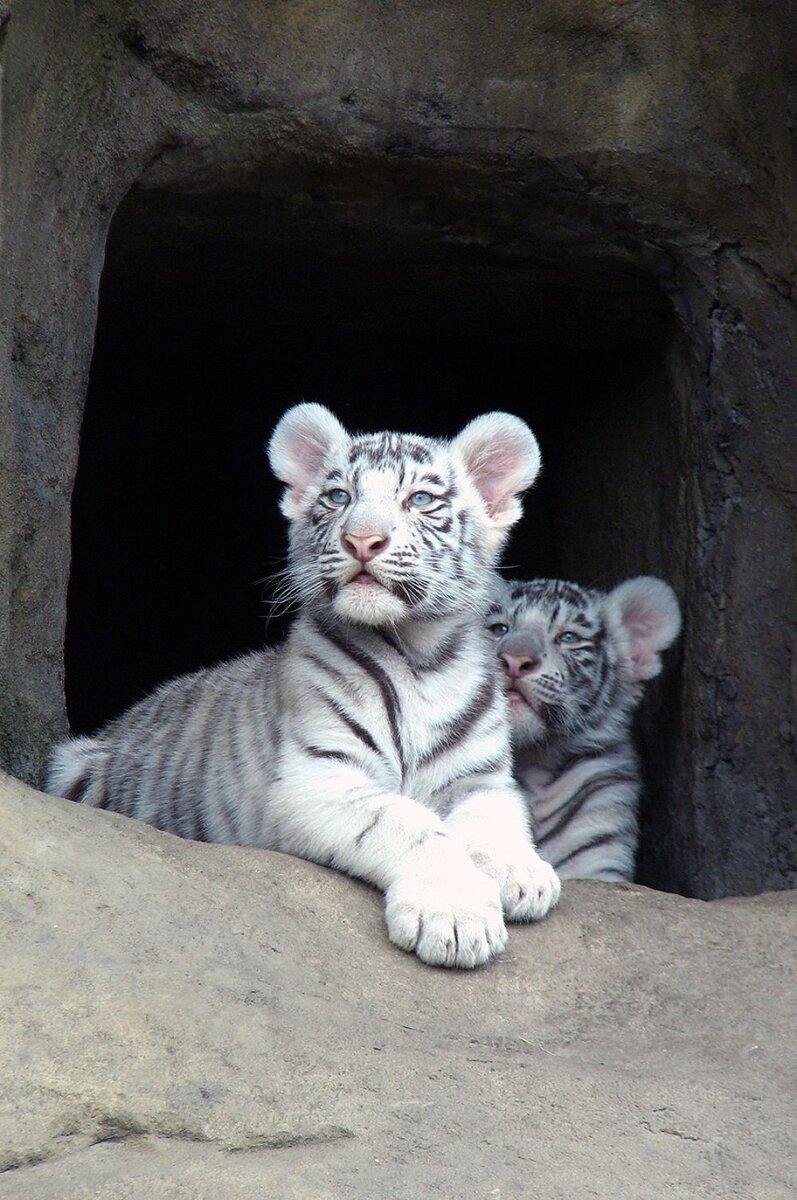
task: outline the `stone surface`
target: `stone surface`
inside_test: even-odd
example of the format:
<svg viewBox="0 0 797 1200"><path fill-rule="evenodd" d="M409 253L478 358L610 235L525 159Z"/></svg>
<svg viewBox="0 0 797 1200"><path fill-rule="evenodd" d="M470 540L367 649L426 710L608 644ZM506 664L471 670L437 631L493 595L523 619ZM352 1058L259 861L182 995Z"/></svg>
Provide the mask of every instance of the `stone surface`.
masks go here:
<svg viewBox="0 0 797 1200"><path fill-rule="evenodd" d="M369 1198L566 1196L571 1200L641 1197L652 1200L784 1200L793 1193L793 1108L794 894L781 893L745 900L691 901L630 886L568 884L560 908L537 927L513 928L508 953L490 968L468 974L429 969L385 941L379 894L343 876L280 854L188 843L119 817L43 796L6 777L0 785L2 948L0 1047L0 1195L6 1200L135 1200L285 1197L318 1200Z"/></svg>
<svg viewBox="0 0 797 1200"><path fill-rule="evenodd" d="M426 422L450 427L497 397L539 422L553 492L518 560L535 569L534 540L541 533L557 542L545 564L591 583L645 571L666 575L682 598L686 617L680 662L647 735L650 783L643 848L643 879L704 898L795 884L797 740L793 729L797 510L797 322L793 301L797 199L793 146L795 18L790 0L686 4L679 0L553 0L491 4L313 0L307 3L30 0L0 7L4 107L0 357L0 760L18 776L37 782L48 742L65 729L64 650L70 565L70 504L94 344L101 271L108 251L98 359L120 368L95 384L95 407L115 413L140 351L160 339L147 392L166 407L180 384L156 385L176 346L188 352L183 392L233 421L243 382L252 416L264 403L252 377L240 379L239 356L272 379L263 340L292 347L268 406L268 422L304 393L348 397L365 424L381 424L399 408L391 384L399 377ZM135 666L160 627L157 613L140 629L119 613L114 645L126 649L127 693L136 694ZM115 617L96 593L72 618L92 630ZM201 454L196 460L196 528L213 525ZM90 636L77 654L74 678L111 655ZM143 553L131 572L157 592L162 562ZM195 619L196 629L224 629L231 618L215 610ZM192 557L198 578L217 555L212 544ZM439 393L453 398L444 423L432 416ZM243 492L233 528L252 517ZM220 634L211 657L239 648ZM153 669L169 670L167 643ZM124 574L109 589L125 593Z"/></svg>

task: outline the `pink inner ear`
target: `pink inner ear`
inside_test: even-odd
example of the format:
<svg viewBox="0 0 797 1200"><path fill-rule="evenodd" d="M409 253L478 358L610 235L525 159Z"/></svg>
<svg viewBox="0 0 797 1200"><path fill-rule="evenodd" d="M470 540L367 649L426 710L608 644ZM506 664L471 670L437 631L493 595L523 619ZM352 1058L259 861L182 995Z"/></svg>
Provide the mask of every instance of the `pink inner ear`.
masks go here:
<svg viewBox="0 0 797 1200"><path fill-rule="evenodd" d="M680 632L681 620L678 602L672 589L663 581L651 576L638 576L618 585L607 597L607 608L620 623L625 631L634 679L638 682L653 678L661 669L661 652L671 644Z"/></svg>
<svg viewBox="0 0 797 1200"><path fill-rule="evenodd" d="M342 445L348 437L344 429L330 411L318 404L300 404L289 410L277 425L269 444L269 460L274 474L294 492L301 496L311 482L318 477L327 455L333 447Z"/></svg>
<svg viewBox="0 0 797 1200"><path fill-rule="evenodd" d="M646 598L640 597L628 601L623 612L623 623L628 633L634 674L637 679L645 679L657 674L660 668L659 654L665 643L662 638L664 620L663 615L654 602Z"/></svg>
<svg viewBox="0 0 797 1200"><path fill-rule="evenodd" d="M515 497L532 484L540 468L539 448L532 432L521 419L503 412L491 412L478 417L467 426L452 444L460 453L468 475L486 504L491 522L502 536L521 514L521 507Z"/></svg>
<svg viewBox="0 0 797 1200"><path fill-rule="evenodd" d="M302 493L317 476L323 465L328 448L328 443L321 441L317 433L310 429L297 431L290 447L295 476L290 483Z"/></svg>
<svg viewBox="0 0 797 1200"><path fill-rule="evenodd" d="M492 516L502 512L519 487L518 477L522 461L514 448L497 445L490 448L472 468L473 479Z"/></svg>
<svg viewBox="0 0 797 1200"><path fill-rule="evenodd" d="M477 486L490 511L491 515L495 515L504 507L507 496L506 477L504 472L495 469L490 471L485 470L476 477Z"/></svg>
<svg viewBox="0 0 797 1200"><path fill-rule="evenodd" d="M634 675L636 679L646 678L650 675L651 669L658 666L658 655L650 646L635 639L635 635L632 632L631 653L632 664L634 669Z"/></svg>
<svg viewBox="0 0 797 1200"><path fill-rule="evenodd" d="M631 637L642 641L655 640L656 636L661 624L661 618L657 613L653 612L640 601L636 601L629 604L625 611L624 622Z"/></svg>

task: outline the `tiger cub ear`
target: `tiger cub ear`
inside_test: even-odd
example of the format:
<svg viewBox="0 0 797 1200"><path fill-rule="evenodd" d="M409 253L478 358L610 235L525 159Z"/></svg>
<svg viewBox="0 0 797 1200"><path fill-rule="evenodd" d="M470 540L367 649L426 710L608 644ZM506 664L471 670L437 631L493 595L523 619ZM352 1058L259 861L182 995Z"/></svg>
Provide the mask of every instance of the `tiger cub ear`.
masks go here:
<svg viewBox="0 0 797 1200"><path fill-rule="evenodd" d="M540 470L541 458L537 440L525 422L515 416L501 412L491 412L475 419L453 440L452 447L460 454L468 475L485 503L489 520L494 529L504 535L523 513L518 495L531 486Z"/></svg>
<svg viewBox="0 0 797 1200"><path fill-rule="evenodd" d="M276 477L287 486L280 502L281 511L290 521L298 515L307 489L319 476L330 453L348 446L352 439L334 415L324 406L313 403L303 403L288 409L277 425L268 443L268 456L271 468Z"/></svg>
<svg viewBox="0 0 797 1200"><path fill-rule="evenodd" d="M672 587L656 577L641 576L625 581L608 594L606 604L625 632L628 641L633 682L642 682L657 676L662 668L661 652L671 645L680 632L681 622L680 607Z"/></svg>

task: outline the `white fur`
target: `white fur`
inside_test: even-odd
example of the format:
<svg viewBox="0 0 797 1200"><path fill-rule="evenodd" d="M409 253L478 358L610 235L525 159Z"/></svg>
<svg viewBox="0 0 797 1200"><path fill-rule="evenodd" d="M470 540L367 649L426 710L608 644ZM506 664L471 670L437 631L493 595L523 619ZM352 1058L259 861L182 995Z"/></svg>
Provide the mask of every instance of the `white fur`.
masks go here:
<svg viewBox="0 0 797 1200"><path fill-rule="evenodd" d="M145 819L186 836L279 849L336 867L385 890L387 931L394 943L433 965L475 967L498 954L506 942L505 922L541 918L559 898L559 880L535 852L522 799L513 778L503 695L495 689L493 651L482 627L492 565L521 507L516 495L531 484L540 466L536 440L521 420L495 412L473 421L453 443L386 434L351 437L326 408L304 403L286 413L273 433L268 453L274 473L286 486L281 508L291 523L290 587L303 608L284 646L170 682L95 736L56 747L49 779L50 790ZM368 564L371 583L346 548L346 537L383 537L388 547ZM440 510L425 517L409 504L414 490L439 492ZM446 729L462 721L462 735L447 740ZM332 495L342 488L348 499L339 506ZM423 582L420 597L404 592Z"/></svg>

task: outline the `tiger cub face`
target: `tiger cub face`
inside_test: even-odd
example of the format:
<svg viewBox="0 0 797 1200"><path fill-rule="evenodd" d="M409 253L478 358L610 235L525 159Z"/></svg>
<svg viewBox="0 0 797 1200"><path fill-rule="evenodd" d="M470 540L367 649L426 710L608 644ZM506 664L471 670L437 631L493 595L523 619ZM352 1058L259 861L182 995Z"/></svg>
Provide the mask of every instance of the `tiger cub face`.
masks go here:
<svg viewBox="0 0 797 1200"><path fill-rule="evenodd" d="M621 733L641 697L644 683L661 671L661 652L673 642L680 629L680 608L671 587L659 579L642 576L624 582L608 594L563 580L539 579L528 582L496 581L487 621L503 671L515 746L550 744L605 731Z"/></svg>
<svg viewBox="0 0 797 1200"><path fill-rule="evenodd" d="M280 504L290 523L289 579L292 596L308 609L371 626L397 625L410 620L430 621L465 613L484 613L491 569L508 531L521 512L517 494L529 486L539 470L539 451L533 434L520 419L500 412L478 417L452 442L397 433L350 435L324 406L303 403L288 411L275 430L268 449L272 470L287 487Z"/></svg>

